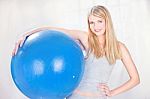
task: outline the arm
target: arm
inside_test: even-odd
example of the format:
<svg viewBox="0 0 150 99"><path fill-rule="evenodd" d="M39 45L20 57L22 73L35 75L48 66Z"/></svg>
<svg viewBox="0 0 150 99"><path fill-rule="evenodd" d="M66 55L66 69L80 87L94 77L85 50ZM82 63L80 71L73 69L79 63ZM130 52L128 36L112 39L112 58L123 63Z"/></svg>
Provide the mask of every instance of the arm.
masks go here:
<svg viewBox="0 0 150 99"><path fill-rule="evenodd" d="M81 37L79 36L83 34L80 33L85 31L75 30L73 30L61 28L55 27L40 27L42 28L38 28L28 32L23 35L25 37L29 36L40 31L45 30L54 30L62 32L66 34L74 39L78 39Z"/></svg>
<svg viewBox="0 0 150 99"><path fill-rule="evenodd" d="M120 43L119 45L122 53L122 59L121 59L123 64L124 64L125 67L129 75L130 79L125 83L119 87L115 89L114 88L111 92L112 97L113 96L126 91L134 87L141 82L140 81L140 80L138 72L134 63L128 50L125 46L125 45Z"/></svg>
<svg viewBox="0 0 150 99"><path fill-rule="evenodd" d="M122 58L121 60L125 67L129 75L130 79L122 85L114 89L110 90L109 91L109 87L106 85L105 84L100 86L106 94L108 96L113 96L124 92L134 87L141 82L140 81L140 80L138 72L134 63L128 50L125 46L124 44L120 43L119 46L121 50L122 54Z"/></svg>
<svg viewBox="0 0 150 99"><path fill-rule="evenodd" d="M87 37L87 33L83 31L77 30L71 30L62 28L52 27L40 27L42 28L38 28L33 30L26 33L19 39L15 45L15 47L12 53L12 55L15 55L17 53L18 49L18 48L22 46L26 38L27 37L35 33L39 32L43 30L56 30L64 33L74 39L79 40L84 44L82 45L86 45L84 43L85 41L83 40Z"/></svg>

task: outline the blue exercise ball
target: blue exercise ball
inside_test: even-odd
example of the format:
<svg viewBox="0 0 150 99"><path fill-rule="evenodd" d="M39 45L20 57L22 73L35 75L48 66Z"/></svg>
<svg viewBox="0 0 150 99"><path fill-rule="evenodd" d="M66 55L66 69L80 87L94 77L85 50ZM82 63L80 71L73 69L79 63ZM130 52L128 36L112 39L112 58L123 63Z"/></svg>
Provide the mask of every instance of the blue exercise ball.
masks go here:
<svg viewBox="0 0 150 99"><path fill-rule="evenodd" d="M26 39L22 47L19 48L18 51L16 55L12 57L11 64L11 71L12 77L16 85L21 92L28 97L32 99L62 99L70 95L76 88L79 84L82 78L84 70L84 57L81 49L77 43L71 38L69 37L65 34L61 32L52 30L44 30L31 35Z"/></svg>

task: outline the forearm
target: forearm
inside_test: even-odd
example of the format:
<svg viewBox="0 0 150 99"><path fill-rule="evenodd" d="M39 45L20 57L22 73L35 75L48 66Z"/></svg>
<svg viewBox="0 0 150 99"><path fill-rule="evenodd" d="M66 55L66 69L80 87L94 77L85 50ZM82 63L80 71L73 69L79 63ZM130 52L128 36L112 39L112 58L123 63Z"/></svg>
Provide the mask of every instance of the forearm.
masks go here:
<svg viewBox="0 0 150 99"><path fill-rule="evenodd" d="M62 32L66 32L66 30L62 28L52 27L39 27L41 28L37 28L30 31L24 34L24 36L28 36L37 32L44 30L57 30Z"/></svg>
<svg viewBox="0 0 150 99"><path fill-rule="evenodd" d="M139 79L131 79L127 81L127 82L120 86L112 90L111 91L111 96L113 96L124 92L134 87L138 84L140 83Z"/></svg>
<svg viewBox="0 0 150 99"><path fill-rule="evenodd" d="M134 87L138 84L140 83L140 78L138 72L134 63L128 50L124 44L120 43L119 42L119 47L121 51L122 55L122 59L121 59L129 75L130 79L125 83L117 88L116 88L112 90L111 91L111 96L113 96L119 94L128 90Z"/></svg>
<svg viewBox="0 0 150 99"><path fill-rule="evenodd" d="M27 37L25 36L29 36L40 31L45 30L54 30L62 32L71 37L75 39L78 39L78 37L77 33L73 33L76 31L75 30L71 30L57 27L42 27L40 28L39 28L32 30L28 32L23 35L23 36Z"/></svg>

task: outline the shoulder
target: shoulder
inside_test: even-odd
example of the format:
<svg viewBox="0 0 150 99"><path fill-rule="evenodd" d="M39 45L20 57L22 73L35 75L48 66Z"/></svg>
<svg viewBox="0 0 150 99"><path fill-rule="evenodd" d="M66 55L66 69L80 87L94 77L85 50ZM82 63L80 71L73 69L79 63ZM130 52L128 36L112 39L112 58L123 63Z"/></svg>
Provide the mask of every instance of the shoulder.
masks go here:
<svg viewBox="0 0 150 99"><path fill-rule="evenodd" d="M118 42L118 46L120 50L122 50L126 48L125 44L119 41Z"/></svg>
<svg viewBox="0 0 150 99"><path fill-rule="evenodd" d="M130 54L128 50L128 49L124 43L120 42L118 42L118 45L122 55L122 58L124 58L128 56L130 56Z"/></svg>
<svg viewBox="0 0 150 99"><path fill-rule="evenodd" d="M120 50L123 51L127 50L127 48L125 44L119 41L118 40L118 45Z"/></svg>

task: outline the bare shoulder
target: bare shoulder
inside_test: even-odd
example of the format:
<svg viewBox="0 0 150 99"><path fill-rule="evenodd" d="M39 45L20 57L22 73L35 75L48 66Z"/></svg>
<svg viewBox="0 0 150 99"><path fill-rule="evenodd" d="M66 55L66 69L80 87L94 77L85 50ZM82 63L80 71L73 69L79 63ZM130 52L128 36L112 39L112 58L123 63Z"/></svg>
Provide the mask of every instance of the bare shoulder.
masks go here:
<svg viewBox="0 0 150 99"><path fill-rule="evenodd" d="M118 40L118 45L121 51L126 50L127 50L127 48L125 44L119 41Z"/></svg>
<svg viewBox="0 0 150 99"><path fill-rule="evenodd" d="M129 57L130 57L130 55L129 51L124 43L120 42L119 41L119 45L118 43L121 53L122 53L122 58Z"/></svg>
<svg viewBox="0 0 150 99"><path fill-rule="evenodd" d="M123 42L119 41L118 42L118 47L121 48L125 46Z"/></svg>

